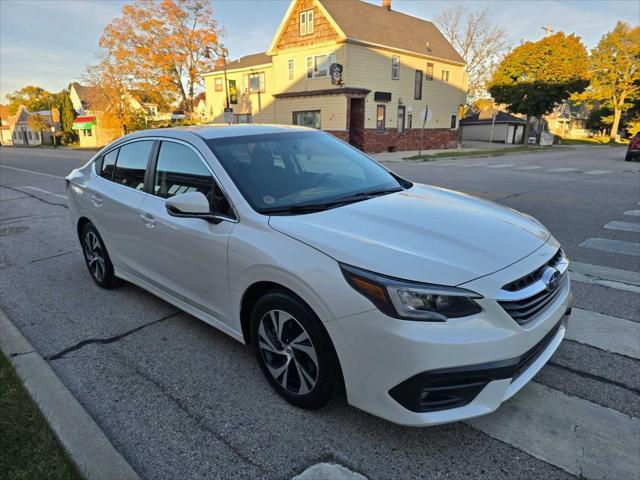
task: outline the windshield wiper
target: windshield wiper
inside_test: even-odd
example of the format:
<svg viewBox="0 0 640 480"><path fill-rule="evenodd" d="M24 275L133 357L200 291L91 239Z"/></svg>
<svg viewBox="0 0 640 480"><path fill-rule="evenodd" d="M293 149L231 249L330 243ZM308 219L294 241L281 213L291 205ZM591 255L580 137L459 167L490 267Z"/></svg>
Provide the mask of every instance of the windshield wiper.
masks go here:
<svg viewBox="0 0 640 480"><path fill-rule="evenodd" d="M290 213L310 213L317 212L340 206L365 200L369 198L386 194L399 192L405 190L399 186L398 188L382 189L359 192L349 196L336 199L332 201L315 204L296 204L287 206L264 208L260 210L260 213L265 214Z"/></svg>
<svg viewBox="0 0 640 480"><path fill-rule="evenodd" d="M400 187L395 188L379 189L375 190L359 192L353 195L353 197L371 197L383 195L403 191L404 189Z"/></svg>

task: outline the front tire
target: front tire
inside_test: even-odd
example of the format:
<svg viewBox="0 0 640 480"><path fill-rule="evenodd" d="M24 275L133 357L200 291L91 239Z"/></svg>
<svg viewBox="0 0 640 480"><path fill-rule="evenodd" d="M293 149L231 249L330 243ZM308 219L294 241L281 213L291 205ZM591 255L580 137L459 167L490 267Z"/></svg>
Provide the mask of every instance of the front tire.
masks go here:
<svg viewBox="0 0 640 480"><path fill-rule="evenodd" d="M102 288L109 289L117 285L117 279L114 274L114 270L104 243L96 228L90 223L86 223L82 229L80 239L85 262L91 276L97 285Z"/></svg>
<svg viewBox="0 0 640 480"><path fill-rule="evenodd" d="M334 395L339 379L337 358L330 339L320 321L310 308L294 295L284 291L272 291L260 298L253 309L251 320L251 337L256 357L263 373L276 392L293 405L307 409L317 409L327 404Z"/></svg>

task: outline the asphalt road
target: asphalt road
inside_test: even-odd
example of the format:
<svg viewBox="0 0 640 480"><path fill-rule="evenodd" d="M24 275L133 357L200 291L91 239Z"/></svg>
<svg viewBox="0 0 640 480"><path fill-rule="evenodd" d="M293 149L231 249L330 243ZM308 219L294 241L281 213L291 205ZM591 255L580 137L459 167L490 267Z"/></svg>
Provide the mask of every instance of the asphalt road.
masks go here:
<svg viewBox="0 0 640 480"><path fill-rule="evenodd" d="M409 179L454 189L490 199L537 217L561 241L578 271L572 272L576 311L569 337L533 382L495 413L470 422L420 429L398 427L348 406L342 397L316 413L299 410L278 399L265 382L249 350L216 330L130 284L108 292L96 287L86 272L67 207L62 177L93 155L88 151L0 148L0 305L96 420L120 452L143 477L152 479L241 478L288 479L312 465L325 461L338 463L371 479L428 478L590 478L638 478L640 442L640 256L640 164L623 162L624 148L593 147L490 158L442 160L428 163L394 163L387 166Z"/></svg>

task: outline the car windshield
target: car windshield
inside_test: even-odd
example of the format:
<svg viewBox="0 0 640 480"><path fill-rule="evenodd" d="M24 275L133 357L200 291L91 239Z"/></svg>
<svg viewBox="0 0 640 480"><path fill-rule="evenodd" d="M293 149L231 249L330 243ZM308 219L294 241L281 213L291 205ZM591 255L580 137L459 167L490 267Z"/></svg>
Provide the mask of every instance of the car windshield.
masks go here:
<svg viewBox="0 0 640 480"><path fill-rule="evenodd" d="M257 212L268 214L292 214L322 210L401 190L408 187L410 183L396 178L382 167L362 153L338 140L330 134L319 132L298 132L241 136L207 140L208 145L246 199Z"/></svg>

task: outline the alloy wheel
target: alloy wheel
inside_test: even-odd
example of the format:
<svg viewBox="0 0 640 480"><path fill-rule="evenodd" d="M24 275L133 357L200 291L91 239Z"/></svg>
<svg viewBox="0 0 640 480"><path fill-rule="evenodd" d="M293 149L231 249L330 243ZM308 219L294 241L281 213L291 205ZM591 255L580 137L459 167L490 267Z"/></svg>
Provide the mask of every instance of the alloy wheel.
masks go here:
<svg viewBox="0 0 640 480"><path fill-rule="evenodd" d="M83 241L83 250L88 268L91 274L98 282L102 282L105 277L106 270L104 254L101 244L96 234L92 230L85 233Z"/></svg>
<svg viewBox="0 0 640 480"><path fill-rule="evenodd" d="M258 348L268 370L274 379L285 389L291 393L301 395L307 394L313 390L318 380L319 369L317 353L309 335L302 325L291 315L281 310L269 310L260 320L258 331Z"/></svg>

